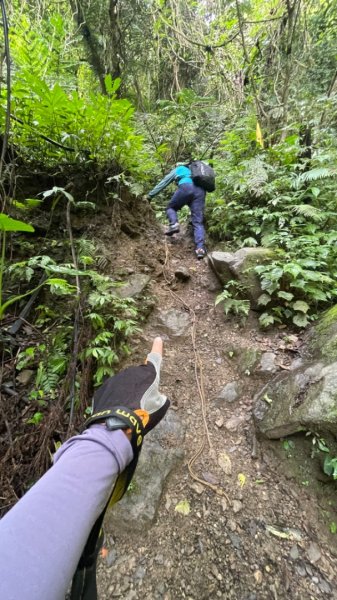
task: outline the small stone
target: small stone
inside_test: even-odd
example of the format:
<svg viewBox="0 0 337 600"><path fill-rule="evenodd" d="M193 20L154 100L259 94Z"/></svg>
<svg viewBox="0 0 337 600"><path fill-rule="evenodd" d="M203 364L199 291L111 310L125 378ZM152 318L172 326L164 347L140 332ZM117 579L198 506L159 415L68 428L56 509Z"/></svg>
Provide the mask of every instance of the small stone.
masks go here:
<svg viewBox="0 0 337 600"><path fill-rule="evenodd" d="M276 372L278 368L276 364L275 365L276 355L272 352L266 352L262 354L260 362L258 367L258 371L262 374L269 374L274 373Z"/></svg>
<svg viewBox="0 0 337 600"><path fill-rule="evenodd" d="M108 567L111 567L114 562L115 562L117 557L117 553L115 549L112 549L108 554L107 558L106 559L106 563Z"/></svg>
<svg viewBox="0 0 337 600"><path fill-rule="evenodd" d="M315 576L312 577L312 582L316 584L320 583L319 582L319 578Z"/></svg>
<svg viewBox="0 0 337 600"><path fill-rule="evenodd" d="M200 495L204 492L205 488L203 485L197 482L193 482L190 486L198 495Z"/></svg>
<svg viewBox="0 0 337 600"><path fill-rule="evenodd" d="M316 563L321 557L321 552L317 544L312 542L310 545L308 550L307 553L308 558L311 563Z"/></svg>
<svg viewBox="0 0 337 600"><path fill-rule="evenodd" d="M216 476L211 473L207 472L203 472L202 475L206 482L216 485L220 484L219 483L219 479Z"/></svg>
<svg viewBox="0 0 337 600"><path fill-rule="evenodd" d="M221 505L222 509L224 512L228 510L228 504L226 499L224 498L222 498L221 501Z"/></svg>
<svg viewBox="0 0 337 600"><path fill-rule="evenodd" d="M319 587L322 592L327 594L331 594L331 587L329 583L326 580L322 579L319 583Z"/></svg>
<svg viewBox="0 0 337 600"><path fill-rule="evenodd" d="M233 503L233 512L236 513L240 512L241 511L243 506L241 501L237 500L234 500Z"/></svg>
<svg viewBox="0 0 337 600"><path fill-rule="evenodd" d="M231 532L232 530L232 532L236 531L236 525L235 521L231 520L228 520L227 525Z"/></svg>
<svg viewBox="0 0 337 600"><path fill-rule="evenodd" d="M238 416L233 415L227 422L226 420L225 426L228 431L236 431L239 426L245 421L244 417Z"/></svg>
<svg viewBox="0 0 337 600"><path fill-rule="evenodd" d="M265 571L268 573L272 572L271 571L271 567L268 565L265 566Z"/></svg>
<svg viewBox="0 0 337 600"><path fill-rule="evenodd" d="M235 381L234 381L225 385L223 389L217 394L216 399L217 404L219 404L225 402L232 403L236 401L239 397L240 391L240 387L239 382Z"/></svg>
<svg viewBox="0 0 337 600"><path fill-rule="evenodd" d="M240 550L242 545L242 543L240 537L235 533L229 533L229 537L231 541L233 546L238 550Z"/></svg>
<svg viewBox="0 0 337 600"><path fill-rule="evenodd" d="M218 581L222 581L223 578L221 574L218 570L216 566L212 564L211 571L214 576Z"/></svg>
<svg viewBox="0 0 337 600"><path fill-rule="evenodd" d="M306 570L304 566L300 564L296 564L295 569L299 576L300 575L301 577L305 577L307 573L306 574Z"/></svg>
<svg viewBox="0 0 337 600"><path fill-rule="evenodd" d="M222 358L220 357L218 358L216 358L215 361L216 364L222 364Z"/></svg>
<svg viewBox="0 0 337 600"><path fill-rule="evenodd" d="M142 566L140 565L136 570L134 574L134 579L138 580L142 580L144 577L146 573L146 569Z"/></svg>
<svg viewBox="0 0 337 600"><path fill-rule="evenodd" d="M219 417L215 422L216 426L219 428L223 427L224 421L223 417Z"/></svg>
<svg viewBox="0 0 337 600"><path fill-rule="evenodd" d="M16 378L17 382L23 385L28 385L34 376L34 373L36 373L32 370L26 369L22 371L21 371L17 377Z"/></svg>
<svg viewBox="0 0 337 600"><path fill-rule="evenodd" d="M291 549L289 554L291 559L293 560L297 560L299 557L299 550L297 545L293 545Z"/></svg>
<svg viewBox="0 0 337 600"><path fill-rule="evenodd" d="M254 573L254 577L257 585L259 585L261 584L263 579L263 575L261 571L260 570L256 570Z"/></svg>
<svg viewBox="0 0 337 600"><path fill-rule="evenodd" d="M187 281L190 277L190 273L188 269L184 266L180 266L176 268L174 273L177 280L182 281Z"/></svg>

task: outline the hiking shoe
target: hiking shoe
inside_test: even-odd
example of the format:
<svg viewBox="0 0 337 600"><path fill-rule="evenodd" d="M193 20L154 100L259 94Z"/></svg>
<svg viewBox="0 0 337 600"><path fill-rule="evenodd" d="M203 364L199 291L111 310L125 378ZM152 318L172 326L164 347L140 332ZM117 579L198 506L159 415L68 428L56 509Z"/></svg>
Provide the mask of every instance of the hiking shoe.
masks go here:
<svg viewBox="0 0 337 600"><path fill-rule="evenodd" d="M203 259L206 255L206 251L202 248L197 248L195 252L197 259Z"/></svg>
<svg viewBox="0 0 337 600"><path fill-rule="evenodd" d="M179 233L180 229L179 223L174 223L176 224L171 224L168 229L165 233L165 235L170 236L174 235L175 233Z"/></svg>

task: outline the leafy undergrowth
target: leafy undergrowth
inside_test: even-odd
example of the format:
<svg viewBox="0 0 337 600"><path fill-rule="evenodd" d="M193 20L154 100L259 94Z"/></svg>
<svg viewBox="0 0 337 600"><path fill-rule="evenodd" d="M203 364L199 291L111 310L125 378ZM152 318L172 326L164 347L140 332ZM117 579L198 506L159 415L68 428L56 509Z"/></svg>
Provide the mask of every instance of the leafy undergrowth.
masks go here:
<svg viewBox="0 0 337 600"><path fill-rule="evenodd" d="M53 205L48 212L45 206L34 205L24 212L21 207L16 208L32 225L28 226L22 221L0 216L4 244L5 234L11 252L3 256L1 267L3 291L1 349L2 353L1 406L2 419L1 434L2 456L1 483L2 493L1 512L6 511L46 469L57 446L81 426L90 409L92 394L105 377L113 374L130 352L130 339L139 331L145 315L149 308L149 299L142 302L141 306L122 292L125 275L120 273L115 259L118 245L127 236L108 224L123 214L124 227L129 223L129 232L135 235L141 228L147 206L139 207L137 216L131 215L133 198L121 191L125 206L118 212L115 204L94 207L88 202L75 202L72 196L62 188L55 187L44 194L45 201L53 199ZM151 221L151 216L147 214L147 222Z"/></svg>
<svg viewBox="0 0 337 600"><path fill-rule="evenodd" d="M279 323L292 323L302 329L315 319L322 310L334 303L337 297L336 277L337 217L335 200L336 184L336 149L335 138L325 131L323 141L315 149L310 159L301 158L300 136L295 134L289 136L282 142L267 148L252 147L253 124L247 119L223 137L219 149L220 154L214 163L218 175L219 191L210 199L207 214L210 232L220 240L229 239L228 246L233 248L262 246L273 250L273 260L254 268L260 280L263 293L258 301L263 309L260 319L261 326L266 327ZM229 297L238 300L238 293Z"/></svg>

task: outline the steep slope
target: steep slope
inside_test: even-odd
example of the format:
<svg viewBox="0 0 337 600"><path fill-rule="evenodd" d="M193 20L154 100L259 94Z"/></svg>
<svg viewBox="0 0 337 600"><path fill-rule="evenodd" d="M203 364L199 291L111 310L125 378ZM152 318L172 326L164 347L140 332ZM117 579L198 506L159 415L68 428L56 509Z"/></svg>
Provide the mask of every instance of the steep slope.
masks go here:
<svg viewBox="0 0 337 600"><path fill-rule="evenodd" d="M162 389L170 398L172 403L168 419L147 439L135 481L125 498L108 516L106 526L106 547L99 568L100 599L120 598L124 600L151 599L166 600L224 598L241 600L268 599L310 599L335 597L336 577L334 536L329 534L326 518L330 500L324 497L325 489L318 490L290 469L290 463L281 442L268 443L256 440L251 414L253 395L276 369L289 367L300 346L300 339L292 348L284 344L285 331L277 331L267 336L259 331L253 314L244 326L230 319L225 319L220 307L213 307L217 285L206 261L198 262L194 259L192 245L183 233L168 243L154 229L146 239L128 241L128 247L119 246L117 262L130 272L148 272L152 278L150 290L156 304L142 332L134 342L135 351L128 363L142 362L154 335L161 334L165 340Z"/></svg>

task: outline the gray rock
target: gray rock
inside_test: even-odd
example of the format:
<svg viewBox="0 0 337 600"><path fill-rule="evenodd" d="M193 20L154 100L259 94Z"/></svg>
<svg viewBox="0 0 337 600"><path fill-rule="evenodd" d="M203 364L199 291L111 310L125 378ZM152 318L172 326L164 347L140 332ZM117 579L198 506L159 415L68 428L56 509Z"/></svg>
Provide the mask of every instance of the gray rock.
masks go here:
<svg viewBox="0 0 337 600"><path fill-rule="evenodd" d="M159 311L157 318L158 326L170 335L177 337L184 336L190 324L190 318L189 314L185 311L180 311L172 308L167 310Z"/></svg>
<svg viewBox="0 0 337 600"><path fill-rule="evenodd" d="M252 309L263 309L263 307L258 305L257 301L262 292L260 281L253 268L271 261L274 254L270 249L260 247L252 248L241 248L234 253L216 251L209 254L208 259L210 265L222 284L225 284L232 279L238 280L244 287L246 291L245 296L250 300Z"/></svg>
<svg viewBox="0 0 337 600"><path fill-rule="evenodd" d="M297 544L293 545L291 549L289 554L291 559L296 560L299 558L299 550Z"/></svg>
<svg viewBox="0 0 337 600"><path fill-rule="evenodd" d="M177 280L182 281L187 281L189 278L190 280L190 273L187 267L183 266L180 266L176 268L174 273Z"/></svg>
<svg viewBox="0 0 337 600"><path fill-rule="evenodd" d="M314 431L330 432L335 435L337 434L337 362L325 366L323 362L318 362L297 370L278 375L257 394L254 399L254 416L256 424L261 433L272 439L287 436L297 432L309 430Z"/></svg>
<svg viewBox="0 0 337 600"><path fill-rule="evenodd" d="M241 392L241 387L240 382L234 381L225 385L223 389L216 395L215 401L217 405L222 405L223 402L232 403L236 401L239 397Z"/></svg>
<svg viewBox="0 0 337 600"><path fill-rule="evenodd" d="M311 563L316 563L321 557L321 552L317 544L313 542L311 542L308 549L307 554L308 558Z"/></svg>
<svg viewBox="0 0 337 600"><path fill-rule="evenodd" d="M226 429L233 432L237 430L240 425L245 421L245 418L241 416L237 416L233 415L227 422L226 420L225 427Z"/></svg>
<svg viewBox="0 0 337 600"><path fill-rule="evenodd" d="M247 375L252 373L256 369L258 364L261 359L262 353L258 349L246 347L246 348L237 349L237 352L236 352L238 359L237 367L239 372Z"/></svg>
<svg viewBox="0 0 337 600"><path fill-rule="evenodd" d="M262 354L260 362L258 366L258 371L262 374L271 375L269 374L275 373L278 369L277 365L275 364L276 356L277 355L272 352L266 352Z"/></svg>
<svg viewBox="0 0 337 600"><path fill-rule="evenodd" d="M295 566L295 570L301 577L305 577L307 575L305 567L301 564L296 564Z"/></svg>
<svg viewBox="0 0 337 600"><path fill-rule="evenodd" d="M234 500L232 505L233 511L235 514L241 511L243 507L243 506L242 502L238 500Z"/></svg>
<svg viewBox="0 0 337 600"><path fill-rule="evenodd" d="M120 288L116 288L115 293L121 298L131 297L132 298L141 295L148 284L150 280L150 276L142 273L136 273L131 276L123 287Z"/></svg>
<svg viewBox="0 0 337 600"><path fill-rule="evenodd" d="M185 430L180 418L174 411L169 411L161 423L150 433L146 437L135 475L132 481L132 486L119 503L114 505L108 512L105 519L105 528L107 532L126 531L141 531L147 529L154 521L165 481L169 474L179 462L183 459L184 453L182 449Z"/></svg>
<svg viewBox="0 0 337 600"><path fill-rule="evenodd" d="M117 553L115 549L112 549L108 554L106 561L108 567L111 567L116 560L117 556Z"/></svg>
<svg viewBox="0 0 337 600"><path fill-rule="evenodd" d="M323 593L330 594L331 594L331 587L329 583L326 580L322 579L321 579L318 584L320 589Z"/></svg>
<svg viewBox="0 0 337 600"><path fill-rule="evenodd" d="M233 546L238 550L240 550L242 543L241 539L237 534L233 533L229 533L228 535L230 539Z"/></svg>
<svg viewBox="0 0 337 600"><path fill-rule="evenodd" d="M225 284L233 278L232 272L230 268L230 264L233 259L233 253L227 252L214 251L208 254L208 262L221 283L221 284Z"/></svg>

